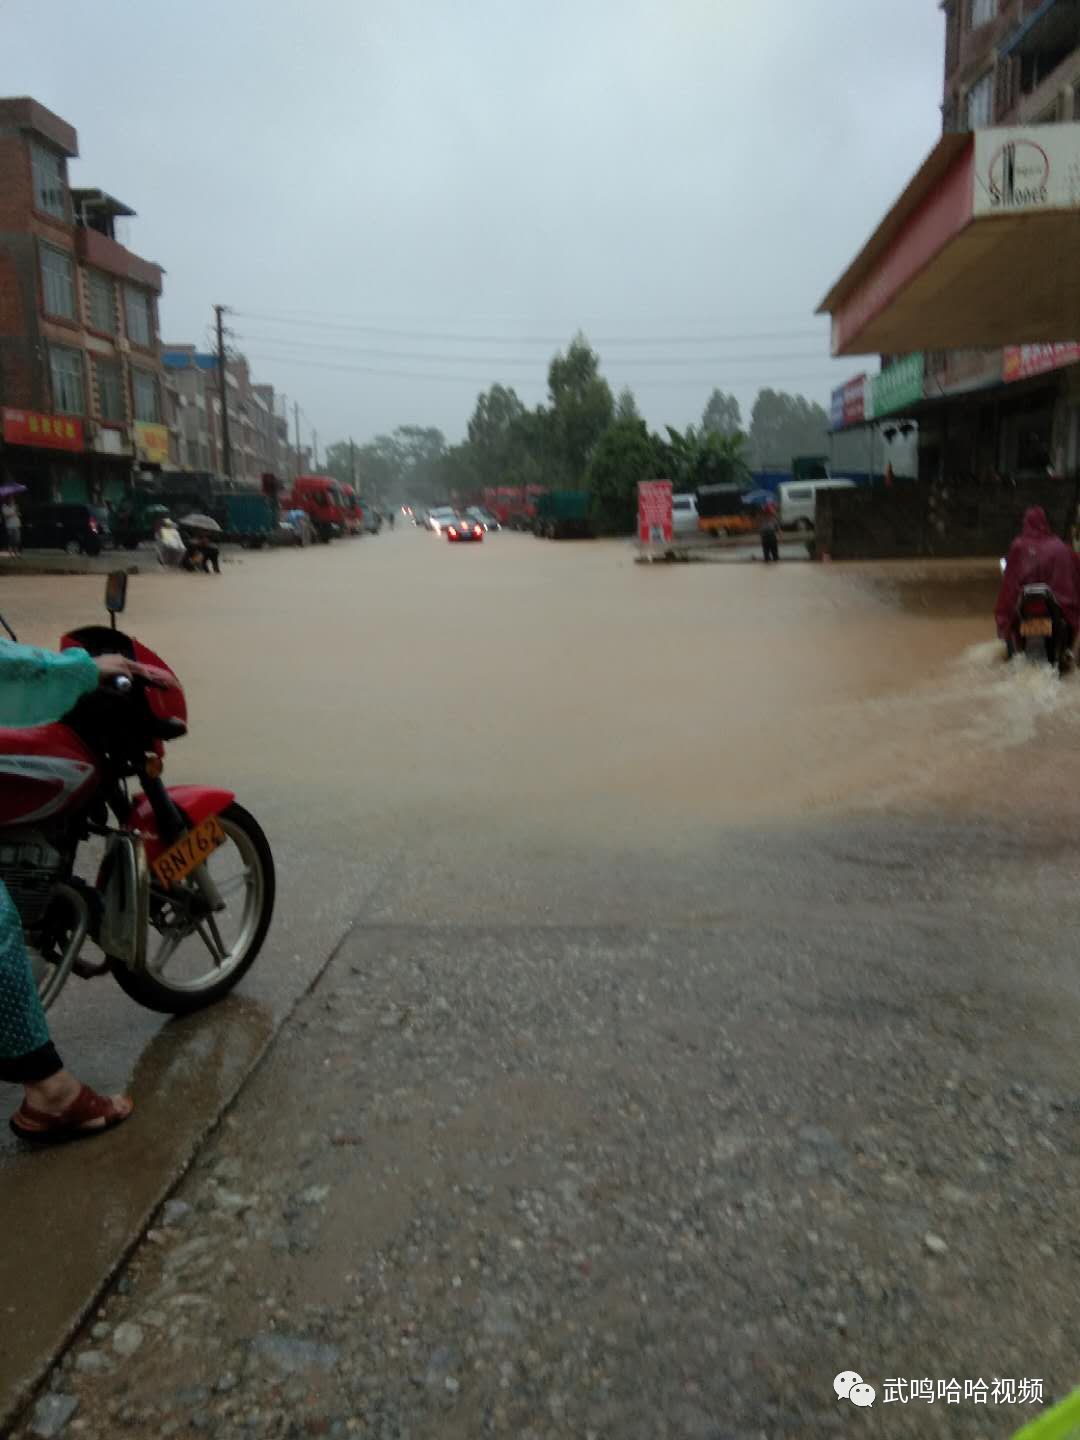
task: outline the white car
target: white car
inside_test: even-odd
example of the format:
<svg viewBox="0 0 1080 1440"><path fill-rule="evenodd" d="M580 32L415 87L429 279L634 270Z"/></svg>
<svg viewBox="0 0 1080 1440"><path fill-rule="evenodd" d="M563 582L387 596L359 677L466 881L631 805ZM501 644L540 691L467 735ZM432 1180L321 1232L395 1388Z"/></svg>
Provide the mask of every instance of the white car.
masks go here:
<svg viewBox="0 0 1080 1440"><path fill-rule="evenodd" d="M457 512L451 507L437 507L429 512L428 526L434 533L441 534L443 530L457 519Z"/></svg>
<svg viewBox="0 0 1080 1440"><path fill-rule="evenodd" d="M817 493L821 490L855 488L855 482L849 479L832 478L781 483L778 488L780 519L781 528L807 531L815 529L816 501Z"/></svg>
<svg viewBox="0 0 1080 1440"><path fill-rule="evenodd" d="M692 493L678 493L672 495L672 522L674 535L696 534L699 529L699 520L696 495Z"/></svg>

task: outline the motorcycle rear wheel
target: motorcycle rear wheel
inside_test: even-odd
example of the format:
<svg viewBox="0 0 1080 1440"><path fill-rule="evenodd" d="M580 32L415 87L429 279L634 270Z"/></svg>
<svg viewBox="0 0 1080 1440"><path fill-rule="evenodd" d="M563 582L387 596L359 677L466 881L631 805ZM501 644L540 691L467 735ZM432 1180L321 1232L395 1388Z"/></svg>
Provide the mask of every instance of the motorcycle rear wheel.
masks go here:
<svg viewBox="0 0 1080 1440"><path fill-rule="evenodd" d="M273 859L267 838L255 818L240 805L232 803L218 817L228 841L205 862L225 905L224 911L199 918L196 870L175 893L153 892L146 968L138 972L114 960L111 971L124 992L144 1007L161 1013L186 1014L210 1005L232 990L254 962L266 937L272 915L276 889ZM220 930L226 918L237 932L230 944Z"/></svg>

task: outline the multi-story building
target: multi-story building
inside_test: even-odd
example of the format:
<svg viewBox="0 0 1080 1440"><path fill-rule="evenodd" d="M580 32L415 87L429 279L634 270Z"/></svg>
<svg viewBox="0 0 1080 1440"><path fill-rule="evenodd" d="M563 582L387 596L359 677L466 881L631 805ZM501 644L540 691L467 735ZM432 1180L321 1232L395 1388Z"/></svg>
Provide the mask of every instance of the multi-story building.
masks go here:
<svg viewBox="0 0 1080 1440"><path fill-rule="evenodd" d="M1056 123L1080 119L1080 3L1076 0L943 0L946 23L943 129L947 132L973 130L995 125Z"/></svg>
<svg viewBox="0 0 1080 1440"><path fill-rule="evenodd" d="M1074 343L1019 345L991 350L951 349L907 357L872 387L904 398L891 414L892 422L918 421L918 477L929 482L1013 483L1080 476L1080 338ZM1080 121L1080 0L940 0L946 21L942 116L945 135L997 126L1028 127ZM851 423L843 415L845 393L859 387L855 381L834 396L838 429ZM893 383L911 376L913 385ZM898 357L883 357L883 367Z"/></svg>
<svg viewBox="0 0 1080 1440"><path fill-rule="evenodd" d="M290 443L288 425L272 385L253 383L246 357L236 356L225 361L230 463L227 467L221 413L221 393L217 357L186 344L166 344L162 353L169 386L176 394L174 463L181 469L214 472L224 477L230 467L232 479L239 484L259 486L267 474L286 481L302 469L308 452L305 447L300 457Z"/></svg>
<svg viewBox="0 0 1080 1440"><path fill-rule="evenodd" d="M130 251L117 239L117 226L135 212L100 189L70 188L67 163L78 154L77 131L32 98L0 98L0 435L0 467L10 479L27 487L29 499L115 499L129 486L135 466L158 467L168 461L169 433L165 423L158 317L163 270Z"/></svg>
<svg viewBox="0 0 1080 1440"><path fill-rule="evenodd" d="M931 479L952 476L1022 479L1071 474L1080 466L1080 346L1046 345L983 351L964 350L928 353L925 366L925 405L920 414L920 475ZM1080 0L942 0L946 23L942 115L944 132L974 130L994 126L1055 124L1080 120Z"/></svg>

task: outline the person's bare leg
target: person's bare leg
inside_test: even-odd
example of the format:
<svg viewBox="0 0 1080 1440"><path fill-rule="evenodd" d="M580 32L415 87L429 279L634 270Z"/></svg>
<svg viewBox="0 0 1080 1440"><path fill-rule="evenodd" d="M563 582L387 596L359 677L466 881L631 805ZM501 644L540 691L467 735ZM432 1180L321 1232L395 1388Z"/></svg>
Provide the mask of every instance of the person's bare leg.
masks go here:
<svg viewBox="0 0 1080 1440"><path fill-rule="evenodd" d="M61 1115L80 1093L81 1083L70 1071L64 1069L37 1083L23 1085L26 1102L35 1109L49 1115ZM122 1095L113 1095L109 1097L117 1111L126 1116L132 1112L133 1104L129 1097ZM88 1123L86 1129L101 1128L106 1122L101 1119Z"/></svg>

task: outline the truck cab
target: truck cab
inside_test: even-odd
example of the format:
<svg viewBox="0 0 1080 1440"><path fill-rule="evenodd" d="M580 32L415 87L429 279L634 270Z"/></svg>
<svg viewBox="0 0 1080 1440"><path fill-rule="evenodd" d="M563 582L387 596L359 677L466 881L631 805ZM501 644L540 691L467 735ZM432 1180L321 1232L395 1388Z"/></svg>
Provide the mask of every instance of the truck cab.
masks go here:
<svg viewBox="0 0 1080 1440"><path fill-rule="evenodd" d="M334 536L347 533L347 510L341 488L333 477L314 475L301 475L295 480L292 491L284 505L285 509L301 509L308 514L317 536L322 543L328 543Z"/></svg>

